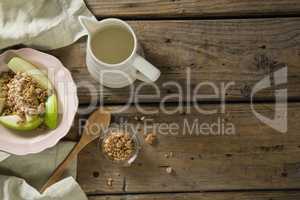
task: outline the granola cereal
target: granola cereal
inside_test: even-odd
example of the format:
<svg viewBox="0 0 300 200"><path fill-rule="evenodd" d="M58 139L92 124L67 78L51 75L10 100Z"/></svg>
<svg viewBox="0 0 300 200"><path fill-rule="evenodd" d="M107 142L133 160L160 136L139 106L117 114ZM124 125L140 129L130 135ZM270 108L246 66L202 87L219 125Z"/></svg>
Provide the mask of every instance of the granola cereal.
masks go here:
<svg viewBox="0 0 300 200"><path fill-rule="evenodd" d="M48 95L46 90L42 89L36 81L35 81L29 76L24 73L18 73L14 74L10 73L7 73L2 76L3 78L2 90L6 100L3 115L7 115L16 114L20 116L24 121L26 115L34 115L43 114L45 111L45 103L47 99Z"/></svg>
<svg viewBox="0 0 300 200"><path fill-rule="evenodd" d="M133 155L135 148L134 142L130 135L126 133L112 133L111 135L104 140L103 149L104 153L106 153L108 157L115 161L124 161L128 159Z"/></svg>

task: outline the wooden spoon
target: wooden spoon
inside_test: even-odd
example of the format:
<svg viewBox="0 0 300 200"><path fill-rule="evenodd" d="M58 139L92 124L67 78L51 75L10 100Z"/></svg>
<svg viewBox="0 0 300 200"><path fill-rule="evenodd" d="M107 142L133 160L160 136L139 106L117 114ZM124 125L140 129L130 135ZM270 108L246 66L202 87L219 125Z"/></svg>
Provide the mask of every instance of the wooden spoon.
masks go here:
<svg viewBox="0 0 300 200"><path fill-rule="evenodd" d="M93 113L89 118L86 123L83 133L80 140L65 159L55 170L40 190L41 194L42 193L50 186L60 180L64 172L72 160L74 160L77 156L80 151L87 145L96 139L100 137L102 131L106 129L109 125L111 120L111 115L109 111L106 111L102 109L99 109Z"/></svg>

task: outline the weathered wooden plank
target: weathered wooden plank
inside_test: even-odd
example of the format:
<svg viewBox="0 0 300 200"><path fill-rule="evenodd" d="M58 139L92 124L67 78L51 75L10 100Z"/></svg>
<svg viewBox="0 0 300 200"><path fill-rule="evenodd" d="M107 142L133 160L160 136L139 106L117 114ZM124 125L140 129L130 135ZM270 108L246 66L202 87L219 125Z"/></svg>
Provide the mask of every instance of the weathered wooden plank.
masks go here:
<svg viewBox="0 0 300 200"><path fill-rule="evenodd" d="M82 121L82 117L81 117L77 114L74 119L73 122L72 127L71 127L69 132L68 133L63 139L63 140L70 141L79 141L80 137L79 132L80 132L79 129L82 125L83 127L83 125L79 123Z"/></svg>
<svg viewBox="0 0 300 200"><path fill-rule="evenodd" d="M89 197L89 200L146 200L180 200L184 199L195 200L272 200L294 200L300 198L300 192L296 191L280 191L276 192L226 192L210 193L212 192L206 193L187 193L171 194L173 193L165 194L158 194L136 195L120 195L116 196L112 195L108 196L97 196Z"/></svg>
<svg viewBox="0 0 300 200"><path fill-rule="evenodd" d="M102 156L97 141L91 144L80 153L78 164L78 180L84 191L91 194L138 192L210 191L217 190L274 189L291 189L300 188L300 160L299 156L300 150L299 120L300 114L300 103L290 103L288 107L288 133L281 133L260 122L253 114L248 104L234 104L226 105L226 114L220 113L221 108L216 105L201 105L201 109L210 110L217 109L217 113L209 115L199 113L194 107L189 110L186 106L184 112L177 112L173 114L164 114L160 109L158 113L145 115L140 113L136 107L131 107L120 113L113 114L113 122L119 124L123 122L133 125L139 134L142 145L142 150L136 162L129 168L124 168L113 165ZM272 104L257 104L254 109L264 116L270 117L274 115L274 109ZM157 144L152 146L143 142L143 133L155 132L158 137ZM168 174L165 169L169 166L174 169L174 174ZM148 111L157 111L157 107L141 107ZM107 185L107 178L113 178L112 186ZM229 126L234 126L234 134L230 134ZM113 106L112 111L121 107ZM171 106L169 110L176 109ZM192 129L193 125L197 128Z"/></svg>
<svg viewBox="0 0 300 200"><path fill-rule="evenodd" d="M210 86L203 86L197 89L200 83L211 82L220 93L222 84L226 85L233 82L224 93L227 100L249 100L251 89L257 82L286 64L288 68L288 94L291 99L300 97L300 18L276 18L274 19L230 20L178 21L131 21L130 23L136 31L147 58L162 71L162 75L157 84L160 94L150 85L143 85L138 82L134 85L132 93L129 88L115 89L103 88L92 79L86 69L85 62L85 44L84 39L74 45L51 52L59 58L71 71L79 87L78 93L81 103L87 103L92 99L107 103L123 103L129 101L130 97L135 97L132 101L147 102L158 102L167 97L166 101L178 101L180 97L188 101L193 100L193 92L202 95L216 94ZM255 97L262 100L272 100L274 96L274 84L272 87L259 92ZM213 96L208 97L198 96L196 100L221 100L221 93L217 97ZM166 85L171 81L176 82L182 89L182 94L177 95L179 89L174 85ZM191 81L187 83L187 77L189 73ZM191 71L187 72L188 67Z"/></svg>
<svg viewBox="0 0 300 200"><path fill-rule="evenodd" d="M121 0L116 3L115 1L111 0L100 1L96 0L85 0L88 6L94 14L100 17L137 17L149 18L170 17L212 17L255 16L283 15L298 14L300 13L300 4L298 0L268 0L264 1L258 0L253 0L249 1L245 0L241 0L237 1L233 0L178 0Z"/></svg>

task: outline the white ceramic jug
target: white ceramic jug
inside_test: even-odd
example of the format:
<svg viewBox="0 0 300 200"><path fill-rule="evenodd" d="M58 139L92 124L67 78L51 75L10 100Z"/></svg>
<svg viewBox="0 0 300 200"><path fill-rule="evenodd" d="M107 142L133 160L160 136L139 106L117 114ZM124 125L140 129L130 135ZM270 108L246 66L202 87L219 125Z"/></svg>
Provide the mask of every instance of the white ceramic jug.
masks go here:
<svg viewBox="0 0 300 200"><path fill-rule="evenodd" d="M137 54L137 38L132 28L125 22L121 20L113 18L106 19L101 21L97 21L80 15L79 20L81 24L86 30L88 33L88 37L86 55L86 63L89 71L92 76L100 83L105 86L112 88L119 88L127 86L133 83L137 79L146 82L154 82L158 79L160 75L160 71L154 66L142 57ZM110 64L103 61L97 58L94 53L92 47L91 42L95 34L103 29L112 27L112 26L116 27L117 26L124 28L132 35L134 42L131 54L123 61L119 63L114 64Z"/></svg>

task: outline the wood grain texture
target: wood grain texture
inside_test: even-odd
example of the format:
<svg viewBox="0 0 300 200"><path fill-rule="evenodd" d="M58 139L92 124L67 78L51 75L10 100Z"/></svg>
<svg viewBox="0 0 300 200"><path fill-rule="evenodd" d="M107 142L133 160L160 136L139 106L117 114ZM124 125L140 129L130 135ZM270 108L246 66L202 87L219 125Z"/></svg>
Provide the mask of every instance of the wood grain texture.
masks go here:
<svg viewBox="0 0 300 200"><path fill-rule="evenodd" d="M162 71L162 75L157 84L161 94L157 94L155 87L137 82L133 87L133 92L128 88L115 89L103 88L93 80L87 71L85 64L85 43L84 39L71 46L50 52L57 57L70 69L79 89L78 93L81 103L88 103L92 100L108 103L123 103L131 100L141 102L159 102L169 96L165 101L170 102L178 102L180 97L185 101L193 101L187 94L187 85L190 85L191 92L201 95L208 95L215 94L213 89L209 86L203 86L196 90L198 84L208 81L217 86L219 91L223 84L235 83L229 86L225 94L227 100L249 100L251 89L258 81L285 65L288 65L288 94L290 99L300 99L300 18L275 18L277 19L227 20L175 21L130 21L139 38L147 59L155 65ZM273 100L275 86L272 82L272 87L259 92L254 97L259 100ZM220 100L220 94L216 97L196 97L197 101ZM182 89L183 94L178 95L178 88L174 85L166 85L169 81L177 82ZM191 82L187 84L187 69L190 69ZM128 98L134 96L133 100Z"/></svg>
<svg viewBox="0 0 300 200"><path fill-rule="evenodd" d="M211 191L261 189L291 189L300 188L300 138L299 131L300 103L290 103L288 110L288 133L280 133L260 122L252 113L248 104L236 104L226 105L226 113L222 114L218 105L201 105L202 109L208 110L217 109L218 113L209 115L200 114L194 109L174 113L170 115L164 114L160 111L156 114L142 115L134 106L118 114L113 114L113 122L118 124L127 123L132 125L139 134L142 145L142 150L136 162L129 169L113 165L102 156L97 142L92 143L79 154L78 169L78 182L87 194L126 193L198 191ZM221 130L217 135L217 128L203 130L199 132L199 127L192 129L193 125L218 123L218 119L223 121L224 127L228 127L231 122L235 128L235 134L230 134ZM272 117L274 113L273 104L257 104L255 107L256 111L267 117ZM157 142L154 146L144 143L143 134L152 132L156 133L158 138ZM158 107L141 107L148 111L155 111ZM174 173L168 174L165 169L170 166L174 169ZM107 178L113 178L112 186L107 185ZM115 110L121 107L114 106L109 108ZM178 129L174 128L174 123L178 125ZM168 107L170 111L176 107ZM166 125L172 129L166 129Z"/></svg>
<svg viewBox="0 0 300 200"><path fill-rule="evenodd" d="M240 1L232 0L121 0L117 2L113 0L86 0L87 5L94 14L100 17L129 17L142 18L177 17L212 17L255 16L283 15L298 14L300 13L300 4L298 0L267 0L263 1L259 0L238 0Z"/></svg>
<svg viewBox="0 0 300 200"><path fill-rule="evenodd" d="M89 200L180 200L184 199L193 200L272 200L295 200L300 198L300 192L296 191L281 191L277 192L224 192L214 193L208 192L210 193L193 193L165 194L159 194L137 195L126 195L112 196L114 195L106 196L101 196L89 197Z"/></svg>

